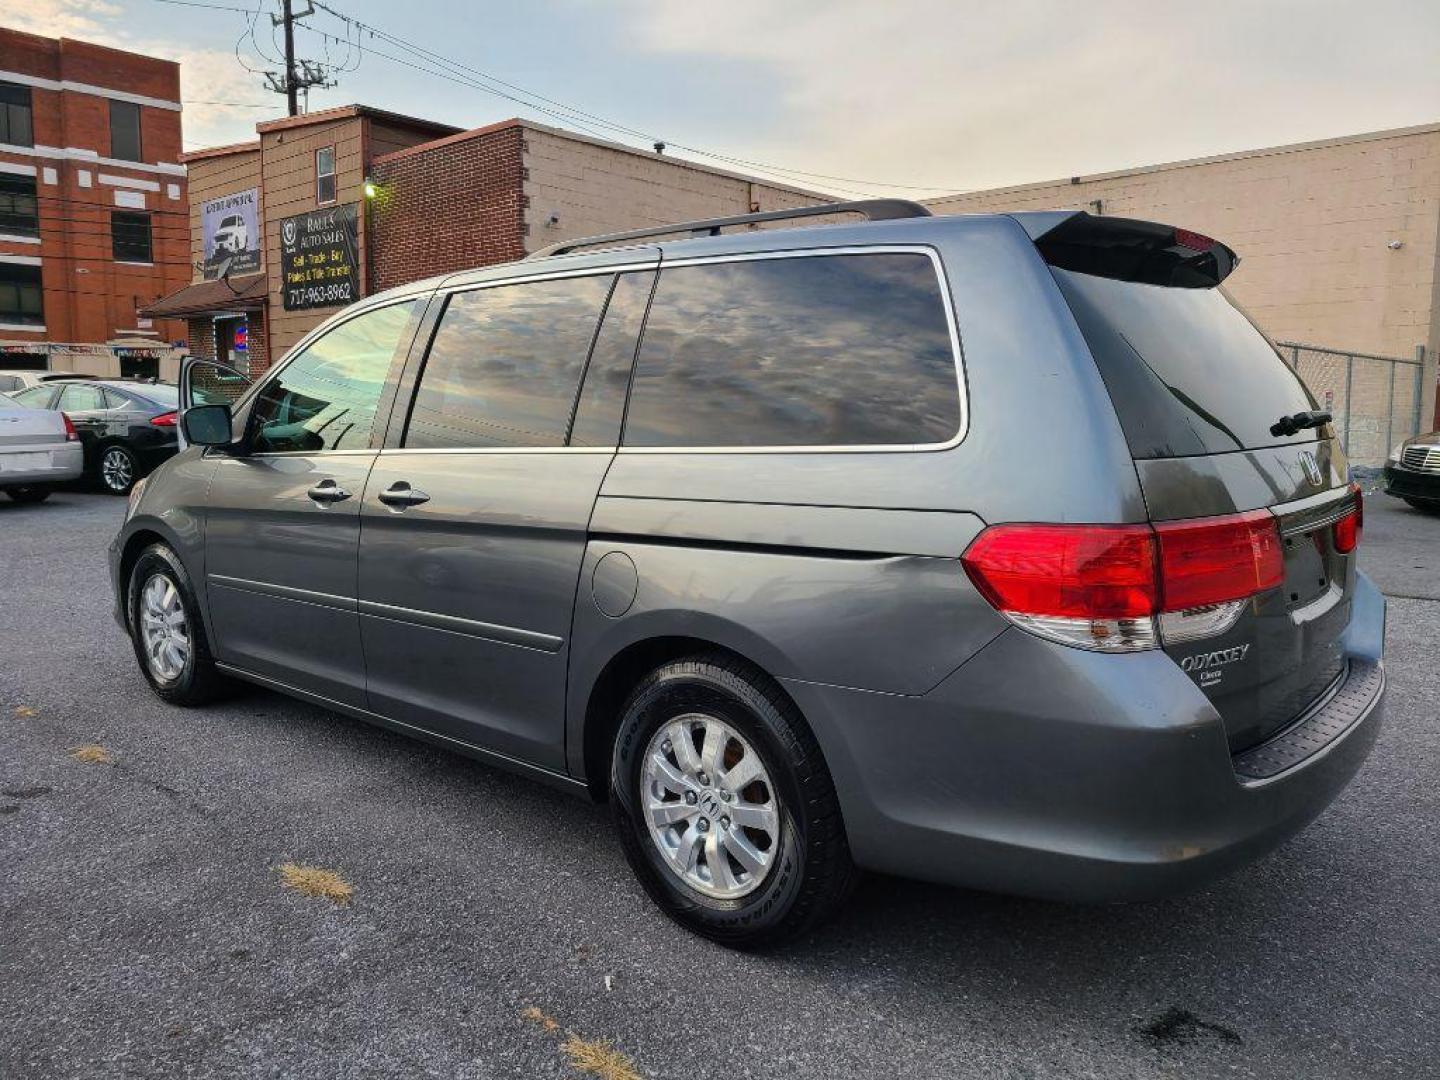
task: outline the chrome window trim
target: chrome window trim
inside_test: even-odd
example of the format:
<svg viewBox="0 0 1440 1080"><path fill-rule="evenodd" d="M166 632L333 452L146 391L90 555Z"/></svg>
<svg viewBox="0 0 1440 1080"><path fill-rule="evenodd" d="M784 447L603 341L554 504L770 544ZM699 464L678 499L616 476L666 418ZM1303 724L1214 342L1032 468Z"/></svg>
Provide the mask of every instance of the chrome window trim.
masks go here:
<svg viewBox="0 0 1440 1080"><path fill-rule="evenodd" d="M263 459L293 457L340 457L349 456L376 455L379 451L373 448L362 449L327 450L307 451L302 450L290 451L257 451L245 455L245 459Z"/></svg>
<svg viewBox="0 0 1440 1080"><path fill-rule="evenodd" d="M444 283L436 289L437 295L447 302L454 295L498 287L531 283L546 280L588 277L597 277L637 271L654 271L661 268L661 261L658 255L655 260L644 262L629 262L579 268L555 269L549 272L535 272L513 277L499 277L488 280L452 284Z"/></svg>
<svg viewBox="0 0 1440 1080"><path fill-rule="evenodd" d="M673 446L637 447L627 446L587 447L559 446L414 448L402 447L347 450L261 452L250 456L267 457L377 454L382 455L430 454L456 455L533 454L804 454L911 453L944 451L958 446L969 432L970 412L962 346L949 280L937 248L923 244L852 245L700 255L666 260L662 250L656 260L630 261L598 266L558 268L476 282L444 283L432 290L434 299L446 305L454 294L553 279L614 275L645 270L661 272L673 267L778 259L871 254L922 254L930 260L940 291L954 362L960 417L957 433L944 442L905 444L803 444L768 446ZM364 304L333 322L322 323L290 348L283 360L237 402L237 409L283 371L314 340L352 318L380 308L425 297L425 289L407 295Z"/></svg>
<svg viewBox="0 0 1440 1080"><path fill-rule="evenodd" d="M922 244L875 244L702 255L662 261L660 267L661 277L670 268L731 262L844 255L893 254L920 254L929 258L938 283L951 344L960 414L959 426L955 435L943 442L906 444L802 444L771 446L628 446L623 444L617 449L619 454L793 454L910 453L945 451L958 446L968 434L970 413L961 342L948 278L937 248Z"/></svg>
<svg viewBox="0 0 1440 1080"><path fill-rule="evenodd" d="M614 454L618 447L519 446L517 447L402 447L384 448L377 452L381 455L462 455L531 454Z"/></svg>

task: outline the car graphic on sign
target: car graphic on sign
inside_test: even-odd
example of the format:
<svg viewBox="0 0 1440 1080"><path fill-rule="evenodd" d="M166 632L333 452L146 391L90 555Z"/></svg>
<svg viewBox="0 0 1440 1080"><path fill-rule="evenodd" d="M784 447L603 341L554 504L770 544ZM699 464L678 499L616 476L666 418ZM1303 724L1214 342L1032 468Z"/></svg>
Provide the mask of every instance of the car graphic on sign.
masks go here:
<svg viewBox="0 0 1440 1080"><path fill-rule="evenodd" d="M238 254L248 248L248 229L244 220L240 215L231 215L222 220L214 235L214 249L216 253Z"/></svg>

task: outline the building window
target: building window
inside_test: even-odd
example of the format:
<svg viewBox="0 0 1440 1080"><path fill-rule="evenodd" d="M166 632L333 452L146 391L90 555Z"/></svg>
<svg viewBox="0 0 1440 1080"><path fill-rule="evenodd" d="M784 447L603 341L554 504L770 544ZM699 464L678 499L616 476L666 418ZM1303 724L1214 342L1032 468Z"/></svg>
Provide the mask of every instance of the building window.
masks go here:
<svg viewBox="0 0 1440 1080"><path fill-rule="evenodd" d="M335 147L325 147L316 151L316 199L319 204L333 203L337 197L335 169Z"/></svg>
<svg viewBox="0 0 1440 1080"><path fill-rule="evenodd" d="M36 179L32 176L23 176L0 172L0 233L14 236L39 237L39 223Z"/></svg>
<svg viewBox="0 0 1440 1080"><path fill-rule="evenodd" d="M152 249L151 220L149 214L118 211L111 211L112 253L116 262L149 263L153 261Z"/></svg>
<svg viewBox="0 0 1440 1080"><path fill-rule="evenodd" d="M120 160L141 161L141 113L140 106L129 102L110 100L109 105L110 113L111 157Z"/></svg>
<svg viewBox="0 0 1440 1080"><path fill-rule="evenodd" d="M33 119L30 87L0 81L0 143L23 146L33 146Z"/></svg>
<svg viewBox="0 0 1440 1080"><path fill-rule="evenodd" d="M22 264L0 263L0 325L44 327L41 267Z"/></svg>

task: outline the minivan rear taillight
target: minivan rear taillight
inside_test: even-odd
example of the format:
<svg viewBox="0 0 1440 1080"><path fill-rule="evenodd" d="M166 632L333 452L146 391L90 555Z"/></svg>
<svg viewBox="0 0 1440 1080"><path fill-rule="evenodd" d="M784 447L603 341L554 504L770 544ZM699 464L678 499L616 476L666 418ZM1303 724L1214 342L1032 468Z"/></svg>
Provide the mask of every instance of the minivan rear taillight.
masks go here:
<svg viewBox="0 0 1440 1080"><path fill-rule="evenodd" d="M968 576L989 603L1017 625L1050 640L1102 651L1131 651L1220 633L1232 626L1247 599L1283 583L1284 566L1276 518L1265 510L1248 513L1145 525L1006 524L989 527L973 541L961 558Z"/></svg>
<svg viewBox="0 0 1440 1080"><path fill-rule="evenodd" d="M1352 482L1350 487L1354 500L1353 508L1333 525L1333 538L1336 551L1343 554L1351 553L1358 547L1363 531L1363 494L1358 484Z"/></svg>

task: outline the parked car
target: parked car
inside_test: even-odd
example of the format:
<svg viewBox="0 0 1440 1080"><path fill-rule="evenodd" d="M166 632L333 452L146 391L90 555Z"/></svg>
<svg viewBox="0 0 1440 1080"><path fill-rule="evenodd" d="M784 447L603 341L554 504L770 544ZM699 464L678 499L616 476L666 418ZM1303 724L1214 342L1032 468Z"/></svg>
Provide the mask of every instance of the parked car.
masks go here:
<svg viewBox="0 0 1440 1080"><path fill-rule="evenodd" d="M0 393L0 489L13 501L27 503L41 502L50 495L53 484L78 478L83 470L83 455L75 427L63 413L44 412L28 408Z"/></svg>
<svg viewBox="0 0 1440 1080"><path fill-rule="evenodd" d="M178 393L174 384L136 380L69 378L49 381L13 394L13 398L29 408L59 411L68 415L79 433L84 452L86 473L110 494L127 495L135 481L178 451L177 422Z"/></svg>
<svg viewBox="0 0 1440 1080"><path fill-rule="evenodd" d="M1386 493L1402 499L1415 508L1431 513L1440 513L1440 430L1413 437L1397 445L1390 453L1384 472Z"/></svg>
<svg viewBox="0 0 1440 1080"><path fill-rule="evenodd" d="M48 372L23 369L17 370L0 370L0 393L9 393L22 390L42 383L49 374Z"/></svg>
<svg viewBox="0 0 1440 1080"><path fill-rule="evenodd" d="M118 619L154 692L177 705L202 703L233 677L265 685L611 802L619 840L650 897L686 927L732 945L754 945L794 936L837 906L860 868L1022 894L1091 901L1149 897L1196 885L1271 848L1320 813L1362 764L1382 716L1384 598L1356 567L1363 506L1325 412L1220 287L1236 256L1216 240L1170 226L1069 212L936 218L914 204L880 200L669 227L698 238L662 240L653 229L559 246L520 262L416 283L372 297L327 320L237 402L193 405L182 416L191 447L136 489L110 554ZM849 211L868 223L722 233L724 228Z"/></svg>

